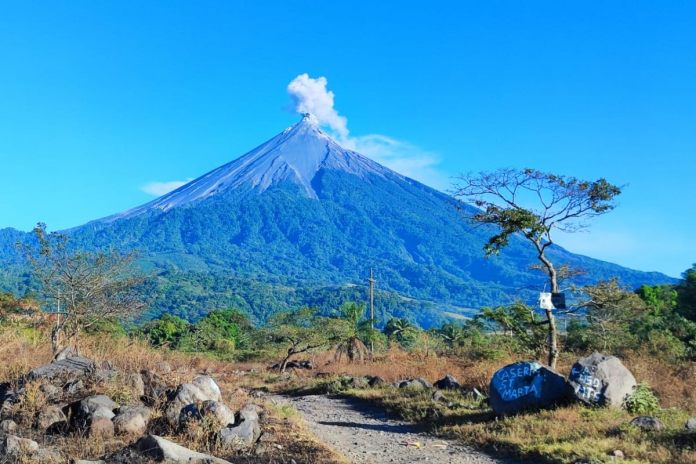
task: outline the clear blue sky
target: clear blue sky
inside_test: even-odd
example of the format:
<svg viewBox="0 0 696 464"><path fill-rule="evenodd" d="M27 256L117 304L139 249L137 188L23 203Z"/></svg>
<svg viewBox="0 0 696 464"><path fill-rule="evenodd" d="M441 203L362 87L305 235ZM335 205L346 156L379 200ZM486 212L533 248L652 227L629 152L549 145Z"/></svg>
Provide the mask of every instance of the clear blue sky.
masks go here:
<svg viewBox="0 0 696 464"><path fill-rule="evenodd" d="M351 137L379 134L398 140L411 158L427 157L422 178L447 189L448 176L464 171L527 166L589 178L603 177L627 187L617 211L593 223L592 232L562 239L569 249L643 270L659 270L675 276L696 261L696 201L693 193L696 170L696 3L687 1L527 2L515 1L462 2L350 2L228 2L4 1L0 18L0 225L29 230L36 221L46 221L51 229L66 228L138 205L153 198L142 190L146 184L193 178L246 152L295 121L286 87L299 73L327 77L339 113L347 118Z"/></svg>

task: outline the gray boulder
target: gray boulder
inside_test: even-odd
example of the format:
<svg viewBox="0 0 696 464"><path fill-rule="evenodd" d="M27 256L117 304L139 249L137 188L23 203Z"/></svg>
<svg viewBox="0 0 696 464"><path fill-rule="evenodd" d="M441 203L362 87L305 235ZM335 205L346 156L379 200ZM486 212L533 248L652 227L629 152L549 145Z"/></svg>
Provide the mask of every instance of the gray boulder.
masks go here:
<svg viewBox="0 0 696 464"><path fill-rule="evenodd" d="M686 423L685 425L685 429L688 431L696 432L696 418L689 418Z"/></svg>
<svg viewBox="0 0 696 464"><path fill-rule="evenodd" d="M47 406L39 412L36 422L36 426L39 430L51 433L58 433L67 430L68 426L67 418L63 412L62 409L56 406Z"/></svg>
<svg viewBox="0 0 696 464"><path fill-rule="evenodd" d="M27 380L38 381L44 381L61 386L69 382L85 378L95 371L95 364L92 360L82 357L69 357L31 370L27 375Z"/></svg>
<svg viewBox="0 0 696 464"><path fill-rule="evenodd" d="M61 463L66 461L61 454L57 451L52 449L46 448L39 448L36 452L31 455L31 462L37 464L56 464Z"/></svg>
<svg viewBox="0 0 696 464"><path fill-rule="evenodd" d="M114 402L111 398L105 395L94 395L81 400L79 404L79 414L84 417L93 416L98 416L107 417L110 421L115 415L113 411L119 408L118 404Z"/></svg>
<svg viewBox="0 0 696 464"><path fill-rule="evenodd" d="M386 382L382 377L378 376L367 376L368 380L368 385L371 387L378 387L384 385Z"/></svg>
<svg viewBox="0 0 696 464"><path fill-rule="evenodd" d="M191 383L199 388L207 397L207 399L214 401L221 401L221 391L219 387L215 381L211 377L207 375L200 375L193 379Z"/></svg>
<svg viewBox="0 0 696 464"><path fill-rule="evenodd" d="M222 403L217 401L207 400L209 401L204 401L200 409L201 416L204 418L211 418L217 422L222 427L234 426L235 422L235 414L229 407Z"/></svg>
<svg viewBox="0 0 696 464"><path fill-rule="evenodd" d="M139 436L144 434L147 430L151 415L150 409L144 406L135 405L137 406L124 406L119 408L118 412L112 421L114 426L114 432L118 434Z"/></svg>
<svg viewBox="0 0 696 464"><path fill-rule="evenodd" d="M104 439L111 438L115 435L115 428L113 423L109 417L97 415L89 418L86 429L87 435Z"/></svg>
<svg viewBox="0 0 696 464"><path fill-rule="evenodd" d="M636 380L629 370L624 366L618 358L600 353L595 353L579 360L572 366L569 382L573 390L575 398L587 404L594 405L600 405L618 408L622 407L625 399L631 395L636 387Z"/></svg>
<svg viewBox="0 0 696 464"><path fill-rule="evenodd" d="M235 415L233 411L223 403L211 400L207 400L201 403L187 405L181 410L179 423L179 427L184 431L190 423L204 420L209 421L210 425L216 426L218 431L221 429L235 424Z"/></svg>
<svg viewBox="0 0 696 464"><path fill-rule="evenodd" d="M442 389L457 389L461 388L461 384L457 380L456 378L449 374L446 374L443 378L437 381L433 384L435 388Z"/></svg>
<svg viewBox="0 0 696 464"><path fill-rule="evenodd" d="M233 427L222 428L218 435L221 443L224 447L232 449L242 449L251 447L257 441L261 434L261 430L259 422L258 407L250 404L246 406L238 412L236 419L237 424Z"/></svg>
<svg viewBox="0 0 696 464"><path fill-rule="evenodd" d="M426 380L422 378L415 379L409 379L398 382L398 388L403 388L419 390L427 389L432 388L432 385Z"/></svg>
<svg viewBox="0 0 696 464"><path fill-rule="evenodd" d="M159 462L164 462L172 464L188 464L195 463L218 464L230 464L229 462L218 458L191 450L163 438L156 435L149 435L139 439L135 446L141 453Z"/></svg>
<svg viewBox="0 0 696 464"><path fill-rule="evenodd" d="M182 409L189 405L203 402L207 400L212 400L212 398L197 386L193 384L181 384L178 387L172 398L167 404L165 413L170 426L175 428L179 426Z"/></svg>
<svg viewBox="0 0 696 464"><path fill-rule="evenodd" d="M533 361L522 361L505 366L497 371L493 376L490 383L490 404L494 412L501 415L513 414L523 411L552 407L567 400L571 394L568 384L562 375Z"/></svg>
<svg viewBox="0 0 696 464"><path fill-rule="evenodd" d="M143 389L144 391L142 397L146 404L153 405L162 401L166 398L168 387L166 383L162 377L154 372L149 370L143 370L140 374L141 379L143 382Z"/></svg>
<svg viewBox="0 0 696 464"><path fill-rule="evenodd" d="M39 389L49 401L54 402L59 402L63 397L63 389L49 383L43 383L39 385Z"/></svg>
<svg viewBox="0 0 696 464"><path fill-rule="evenodd" d="M633 419L630 423L630 425L637 427L645 431L658 431L664 429L664 424L660 420L655 417L651 416L638 416Z"/></svg>
<svg viewBox="0 0 696 464"><path fill-rule="evenodd" d="M11 434L17 431L18 426L17 423L10 419L6 419L1 421L0 422L0 432L6 434Z"/></svg>
<svg viewBox="0 0 696 464"><path fill-rule="evenodd" d="M6 435L3 445L4 456L23 462L31 462L30 457L40 449L38 443L32 440L18 437L19 436L11 435Z"/></svg>
<svg viewBox="0 0 696 464"><path fill-rule="evenodd" d="M141 374L137 373L130 373L126 375L125 380L126 385L132 388L137 398L142 398L145 394L145 385Z"/></svg>

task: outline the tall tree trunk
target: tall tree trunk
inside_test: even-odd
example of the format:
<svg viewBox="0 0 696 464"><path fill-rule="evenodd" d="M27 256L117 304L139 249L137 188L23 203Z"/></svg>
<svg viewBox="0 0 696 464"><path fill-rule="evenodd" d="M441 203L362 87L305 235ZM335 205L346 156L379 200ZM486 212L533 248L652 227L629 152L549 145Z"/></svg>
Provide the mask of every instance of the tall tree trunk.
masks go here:
<svg viewBox="0 0 696 464"><path fill-rule="evenodd" d="M548 366L555 370L559 354L558 343L558 334L555 316L553 313L553 309L545 309L548 326ZM539 254L539 259L544 265L546 267L549 278L552 293L558 293L559 289L557 271L549 259L545 256L543 247Z"/></svg>
<svg viewBox="0 0 696 464"><path fill-rule="evenodd" d="M56 354L57 355L61 348L60 343L61 330L61 326L57 323L51 330L51 342L52 354L55 359Z"/></svg>

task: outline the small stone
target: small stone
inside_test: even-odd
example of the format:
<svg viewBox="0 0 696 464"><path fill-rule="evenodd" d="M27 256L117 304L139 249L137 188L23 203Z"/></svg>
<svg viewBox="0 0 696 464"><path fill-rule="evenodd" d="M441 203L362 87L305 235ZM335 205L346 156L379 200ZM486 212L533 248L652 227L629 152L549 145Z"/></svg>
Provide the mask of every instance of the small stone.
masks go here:
<svg viewBox="0 0 696 464"><path fill-rule="evenodd" d="M114 425L114 429L115 433L120 434L139 436L145 434L151 415L150 409L144 406L124 406L119 409L117 414L112 421Z"/></svg>
<svg viewBox="0 0 696 464"><path fill-rule="evenodd" d="M39 449L38 443L32 440L23 438L13 435L8 435L5 437L4 448L4 455L20 460L25 460Z"/></svg>
<svg viewBox="0 0 696 464"><path fill-rule="evenodd" d="M105 395L94 395L80 401L79 412L85 416L96 415L109 416L109 420L114 417L113 410L117 409L120 406L109 397Z"/></svg>
<svg viewBox="0 0 696 464"><path fill-rule="evenodd" d="M432 386L427 380L420 378L415 379L410 379L404 380L398 383L398 388L405 388L417 390L432 388Z"/></svg>
<svg viewBox="0 0 696 464"><path fill-rule="evenodd" d="M243 449L252 446L258 439L261 433L259 422L258 407L250 404L244 407L237 415L236 421L238 425L221 429L219 433L220 442L225 447L233 449Z"/></svg>
<svg viewBox="0 0 696 464"><path fill-rule="evenodd" d="M696 431L696 418L691 418L689 419L688 419L685 425L685 429L689 431Z"/></svg>
<svg viewBox="0 0 696 464"><path fill-rule="evenodd" d="M613 456L618 459L623 459L625 456L623 452L623 451L617 449L612 452Z"/></svg>
<svg viewBox="0 0 696 464"><path fill-rule="evenodd" d="M655 417L651 416L638 416L631 421L630 424L641 429L645 431L658 431L664 429L664 424L660 420Z"/></svg>
<svg viewBox="0 0 696 464"><path fill-rule="evenodd" d="M55 402L60 400L63 394L63 389L48 383L44 383L39 386L39 389L49 401Z"/></svg>
<svg viewBox="0 0 696 464"><path fill-rule="evenodd" d="M67 419L61 408L55 406L48 406L40 411L37 418L36 426L39 430L51 433L58 433L66 430L68 426Z"/></svg>
<svg viewBox="0 0 696 464"><path fill-rule="evenodd" d="M141 374L137 373L129 373L126 377L126 384L133 389L138 399L145 395L145 385Z"/></svg>
<svg viewBox="0 0 696 464"><path fill-rule="evenodd" d="M201 415L204 417L213 417L216 422L222 427L234 426L235 422L235 414L224 404L220 402L208 400L209 401L204 401L200 409Z"/></svg>
<svg viewBox="0 0 696 464"><path fill-rule="evenodd" d="M458 389L462 387L455 377L447 373L443 378L437 381L433 385L434 387L440 389Z"/></svg>
<svg viewBox="0 0 696 464"><path fill-rule="evenodd" d="M115 430L113 422L109 418L101 416L97 416L92 418L89 423L87 431L89 436L93 437L104 438L111 438L115 435Z"/></svg>
<svg viewBox="0 0 696 464"><path fill-rule="evenodd" d="M168 387L166 383L162 377L150 370L143 370L140 374L143 381L144 387L143 401L149 405L154 405L165 399Z"/></svg>
<svg viewBox="0 0 696 464"><path fill-rule="evenodd" d="M437 390L433 393L432 397L433 401L443 402L447 401L444 394L441 391Z"/></svg>
<svg viewBox="0 0 696 464"><path fill-rule="evenodd" d="M13 420L9 419L5 419L5 420L0 421L0 432L7 434L10 434L16 432L18 425Z"/></svg>

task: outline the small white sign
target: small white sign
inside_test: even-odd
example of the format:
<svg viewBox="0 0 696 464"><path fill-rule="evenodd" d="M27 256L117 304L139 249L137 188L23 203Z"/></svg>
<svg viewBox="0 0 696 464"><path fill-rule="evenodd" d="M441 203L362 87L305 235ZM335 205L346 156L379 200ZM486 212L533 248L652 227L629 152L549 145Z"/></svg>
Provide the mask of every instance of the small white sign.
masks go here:
<svg viewBox="0 0 696 464"><path fill-rule="evenodd" d="M541 309L550 310L556 309L561 310L566 309L565 294L563 293L559 293L541 292L539 298L539 305Z"/></svg>
<svg viewBox="0 0 696 464"><path fill-rule="evenodd" d="M541 292L539 296L539 305L541 309L550 310L551 310L555 309L552 300L552 293L545 292Z"/></svg>

